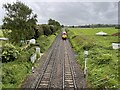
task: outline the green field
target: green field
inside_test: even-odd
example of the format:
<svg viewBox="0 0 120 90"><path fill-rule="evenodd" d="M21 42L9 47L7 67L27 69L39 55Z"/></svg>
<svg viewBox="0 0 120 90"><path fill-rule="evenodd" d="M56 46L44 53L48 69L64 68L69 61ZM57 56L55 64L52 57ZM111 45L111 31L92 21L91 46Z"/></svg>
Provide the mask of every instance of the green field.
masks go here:
<svg viewBox="0 0 120 90"><path fill-rule="evenodd" d="M82 69L84 69L84 50L88 50L89 53L88 58L87 65L88 71L87 78L88 86L92 88L106 88L104 87L111 88L120 88L120 85L118 83L118 59L119 55L118 54L118 50L113 50L112 47L112 42L119 42L118 37L119 36L113 36L111 35L118 32L118 30L117 29L111 28L93 28L95 29L89 28L69 28L68 32L68 36L74 49L78 56L76 57L78 61L82 66ZM102 31L109 34L107 35L109 36L96 36L95 33Z"/></svg>
<svg viewBox="0 0 120 90"><path fill-rule="evenodd" d="M110 28L93 28L95 29L89 28L70 28L70 30L74 30L74 32L76 35L79 34L90 35L94 35L98 32L102 31L108 33L108 35L112 35L114 33L118 32L118 29Z"/></svg>

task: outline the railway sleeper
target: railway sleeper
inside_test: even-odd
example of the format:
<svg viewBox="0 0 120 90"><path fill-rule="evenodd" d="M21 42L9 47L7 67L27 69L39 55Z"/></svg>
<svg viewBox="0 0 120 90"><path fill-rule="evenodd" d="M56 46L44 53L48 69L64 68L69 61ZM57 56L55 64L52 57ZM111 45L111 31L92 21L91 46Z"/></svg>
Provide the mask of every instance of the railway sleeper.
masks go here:
<svg viewBox="0 0 120 90"><path fill-rule="evenodd" d="M71 76L71 74L65 74L65 76Z"/></svg>
<svg viewBox="0 0 120 90"><path fill-rule="evenodd" d="M41 81L41 83L49 83L49 81Z"/></svg>
<svg viewBox="0 0 120 90"><path fill-rule="evenodd" d="M65 78L65 80L72 80L72 78Z"/></svg>
<svg viewBox="0 0 120 90"><path fill-rule="evenodd" d="M65 87L70 88L74 88L74 85L72 84L65 84Z"/></svg>
<svg viewBox="0 0 120 90"><path fill-rule="evenodd" d="M69 79L64 81L68 82L73 82L73 80L71 79Z"/></svg>
<svg viewBox="0 0 120 90"><path fill-rule="evenodd" d="M72 79L72 76L65 76L65 79Z"/></svg>
<svg viewBox="0 0 120 90"><path fill-rule="evenodd" d="M41 83L39 86L39 88L47 88L48 86L49 85L45 83Z"/></svg>
<svg viewBox="0 0 120 90"><path fill-rule="evenodd" d="M76 90L74 88L70 88L68 87L63 90Z"/></svg>
<svg viewBox="0 0 120 90"><path fill-rule="evenodd" d="M47 86L49 84L47 83L40 83L40 86Z"/></svg>

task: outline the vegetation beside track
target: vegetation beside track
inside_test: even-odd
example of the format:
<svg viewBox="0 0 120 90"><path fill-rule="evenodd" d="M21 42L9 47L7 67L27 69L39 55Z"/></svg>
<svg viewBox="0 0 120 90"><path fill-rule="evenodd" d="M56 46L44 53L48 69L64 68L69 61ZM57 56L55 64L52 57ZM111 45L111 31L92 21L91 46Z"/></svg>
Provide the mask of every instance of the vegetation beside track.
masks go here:
<svg viewBox="0 0 120 90"><path fill-rule="evenodd" d="M33 10L23 3L19 1L18 1L14 3L7 3L3 5L4 10L5 8L6 14L3 20L3 24L0 28L2 29L2 33L0 30L0 37L2 37L2 35L10 40L6 41L3 41L1 46L2 46L3 50L2 48L2 71L4 72L0 73L1 75L2 73L2 84L3 88L20 88L22 82L28 74L31 74L31 70L32 64L30 60L30 56L32 56L35 51L35 46L39 46L41 50L42 53L46 51L50 46L56 36L55 33L59 31L61 28L61 26L59 22L55 20L51 19L48 20L48 24L44 24L40 25L37 24L37 14L35 14L32 12ZM29 41L28 40L35 38L37 43L34 45L25 44ZM38 56L37 58L39 58Z"/></svg>
<svg viewBox="0 0 120 90"><path fill-rule="evenodd" d="M118 36L113 36L111 35L119 31L117 30L119 29L109 28L75 28L69 28L68 32L68 36L72 45L72 46L77 54L77 57L76 57L78 61L82 66L82 69L84 69L84 50L88 50L89 53L87 63L88 72L87 77L88 87L93 88L120 88L119 82L118 69L118 59L119 57L118 52L120 51L116 50L113 50L112 47L112 42L119 42ZM108 36L96 36L95 33L102 31L108 33Z"/></svg>
<svg viewBox="0 0 120 90"><path fill-rule="evenodd" d="M4 63L2 63L2 84L3 88L20 88L21 85L26 76L29 76L27 75L31 74L32 70L31 72L32 64L30 60L30 56L35 52L35 48L32 47L28 50L22 50L21 52L21 48L17 46L14 46L17 50L19 53L18 58L14 59L14 61L12 61L13 59L11 61ZM56 36L55 35L51 35L47 36L44 35L40 36L37 40L37 45L38 43L41 49L42 53L46 51L50 46L54 40ZM14 53L15 48L13 51ZM9 52L6 53L10 54ZM9 47L8 49L10 49ZM10 60L9 58L8 60Z"/></svg>
<svg viewBox="0 0 120 90"><path fill-rule="evenodd" d="M0 32L0 37L3 37L3 33L1 29Z"/></svg>

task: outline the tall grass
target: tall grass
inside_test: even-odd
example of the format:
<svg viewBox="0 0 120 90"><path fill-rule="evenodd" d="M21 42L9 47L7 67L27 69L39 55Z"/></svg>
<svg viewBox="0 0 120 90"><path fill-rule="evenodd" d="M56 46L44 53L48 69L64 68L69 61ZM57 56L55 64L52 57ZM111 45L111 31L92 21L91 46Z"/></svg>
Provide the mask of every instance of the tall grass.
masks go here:
<svg viewBox="0 0 120 90"><path fill-rule="evenodd" d="M118 54L118 50L113 50L112 47L112 42L119 42L119 41L117 36L113 36L111 35L118 32L118 30L117 29L111 28L97 28L91 29L93 28L86 29L76 28L72 29L74 28L70 29L69 28L68 35L70 40L74 48L78 55L77 58L78 62L82 65L82 69L84 69L84 49L88 48L87 49L89 52L87 65L88 67L88 75L87 79L88 83L88 86L92 88L120 88L120 85L118 83L118 59L119 55ZM95 33L102 31L108 33L108 36L96 36Z"/></svg>

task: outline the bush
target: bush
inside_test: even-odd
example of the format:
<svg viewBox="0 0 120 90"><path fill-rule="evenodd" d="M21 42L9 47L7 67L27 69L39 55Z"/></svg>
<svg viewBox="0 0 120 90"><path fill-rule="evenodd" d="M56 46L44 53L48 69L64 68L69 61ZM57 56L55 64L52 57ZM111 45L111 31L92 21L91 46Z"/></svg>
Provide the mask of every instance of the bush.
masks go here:
<svg viewBox="0 0 120 90"><path fill-rule="evenodd" d="M49 42L48 38L46 37L48 36L43 35L41 36L37 39L37 42L39 46L42 53L46 50L47 50Z"/></svg>
<svg viewBox="0 0 120 90"><path fill-rule="evenodd" d="M2 79L2 83L9 84L7 83L13 84L17 82L17 81L14 76L15 76L15 72L12 72L14 71L10 68L4 68L3 73Z"/></svg>
<svg viewBox="0 0 120 90"><path fill-rule="evenodd" d="M52 33L53 34L56 30L54 26L52 25L50 25L50 29Z"/></svg>
<svg viewBox="0 0 120 90"><path fill-rule="evenodd" d="M13 61L18 58L19 54L20 54L18 49L14 46L11 44L7 43L3 46L2 55L2 62L8 62Z"/></svg>
<svg viewBox="0 0 120 90"><path fill-rule="evenodd" d="M36 25L35 30L35 36L34 34L35 39L39 38L40 35L43 35L44 31L43 33L43 29L41 25Z"/></svg>
<svg viewBox="0 0 120 90"><path fill-rule="evenodd" d="M44 34L44 35L48 36L48 35L52 34L52 32L49 25L43 24L42 26Z"/></svg>
<svg viewBox="0 0 120 90"><path fill-rule="evenodd" d="M20 88L21 85L24 79L27 75L28 74L30 74L32 65L31 64L30 62L24 62L26 61L22 62L22 63L18 61L13 61L15 62L3 63L2 66L2 70L3 68L2 75L2 82L3 86L1 87L6 88Z"/></svg>

